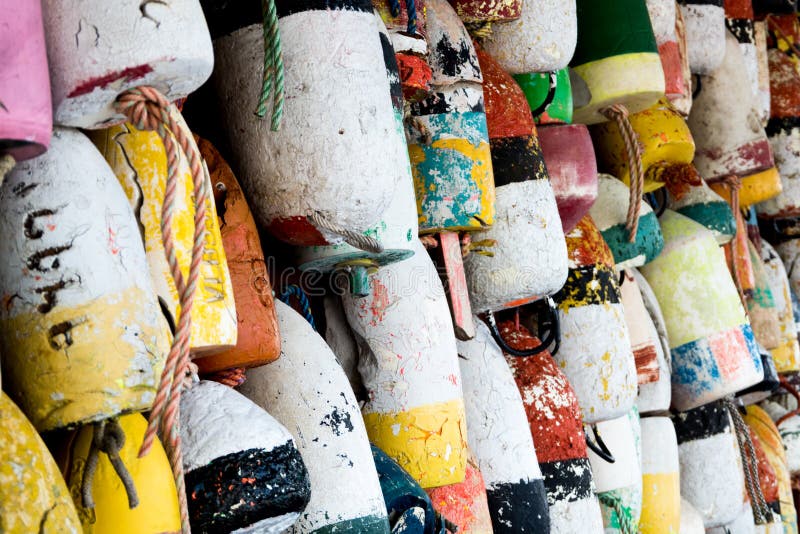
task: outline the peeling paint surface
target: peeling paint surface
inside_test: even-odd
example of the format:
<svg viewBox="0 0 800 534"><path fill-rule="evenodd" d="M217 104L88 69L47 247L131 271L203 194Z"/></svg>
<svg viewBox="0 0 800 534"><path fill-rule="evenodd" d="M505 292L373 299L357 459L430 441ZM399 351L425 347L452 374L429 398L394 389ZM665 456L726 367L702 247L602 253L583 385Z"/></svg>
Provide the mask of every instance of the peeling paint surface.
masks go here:
<svg viewBox="0 0 800 534"><path fill-rule="evenodd" d="M681 500L678 446L674 428L669 418L656 416L641 418L642 448L642 511L638 529L643 534L678 534L680 526L680 504Z"/></svg>
<svg viewBox="0 0 800 534"><path fill-rule="evenodd" d="M470 453L467 460L464 482L426 490L436 511L458 526L458 532L465 534L483 534L492 532L492 525L487 500L485 482L474 456Z"/></svg>
<svg viewBox="0 0 800 534"><path fill-rule="evenodd" d="M707 2L700 1L683 3L679 6L682 12L686 28L687 46L690 68L693 74L708 74L714 71L722 64L725 54L725 38L726 32L724 7L718 2Z"/></svg>
<svg viewBox="0 0 800 534"><path fill-rule="evenodd" d="M798 343L796 327L794 322L789 282L787 273L783 263L774 247L762 239L761 258L764 263L766 277L774 299L778 315L778 322L781 340L779 345L771 351L776 368L780 373L791 372L800 370L800 347Z"/></svg>

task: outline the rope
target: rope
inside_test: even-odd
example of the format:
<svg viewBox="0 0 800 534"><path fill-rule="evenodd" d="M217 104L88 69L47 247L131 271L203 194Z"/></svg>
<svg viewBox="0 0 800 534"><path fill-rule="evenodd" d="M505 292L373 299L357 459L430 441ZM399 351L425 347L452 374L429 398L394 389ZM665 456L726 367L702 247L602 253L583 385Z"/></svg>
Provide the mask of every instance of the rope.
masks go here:
<svg viewBox="0 0 800 534"><path fill-rule="evenodd" d="M6 175L12 170L16 163L15 159L11 155L5 154L7 155L0 156L0 184L1 186Z"/></svg>
<svg viewBox="0 0 800 534"><path fill-rule="evenodd" d="M309 301L304 291L298 285L289 285L280 296L280 300L290 306L290 300L293 295L297 299L301 307L301 311L304 317L315 331L317 330Z"/></svg>
<svg viewBox="0 0 800 534"><path fill-rule="evenodd" d="M179 427L180 397L184 379L189 369L189 340L191 328L191 313L198 281L205 240L205 221L208 193L200 156L194 146L170 114L171 106L164 96L152 87L144 86L125 91L117 98L116 110L124 115L140 130L156 131L163 142L167 158L167 176L160 224L166 259L179 296L180 314L173 342L166 360L142 445L139 452L140 459L148 453L159 430L168 445L169 457L178 492L183 533L190 533L184 478ZM176 254L172 224L176 203L179 155L176 145L176 140L188 161L193 181L194 217L194 235L188 279L184 279Z"/></svg>
<svg viewBox="0 0 800 534"><path fill-rule="evenodd" d="M435 236L431 235L423 235L418 237L420 241L426 249L430 249L437 248L439 244Z"/></svg>
<svg viewBox="0 0 800 534"><path fill-rule="evenodd" d="M233 388L240 386L246 381L245 368L233 368L217 372L208 377L211 380Z"/></svg>
<svg viewBox="0 0 800 534"><path fill-rule="evenodd" d="M473 38L479 41L484 41L490 37L492 33L492 21L480 21L482 22L466 23L465 26L468 31Z"/></svg>
<svg viewBox="0 0 800 534"><path fill-rule="evenodd" d="M615 104L599 110L607 119L615 121L620 131L625 147L630 176L630 191L628 211L626 221L626 228L629 233L629 242L634 242L637 234L644 182L644 173L642 161L642 149L640 145L638 136L629 120L629 112L623 104Z"/></svg>
<svg viewBox="0 0 800 534"><path fill-rule="evenodd" d="M765 500L758 478L758 462L754 446L747 426L733 401L729 397L724 399L724 403L733 421L737 440L744 470L745 481L753 512L755 522L758 526L771 522L772 512Z"/></svg>
<svg viewBox="0 0 800 534"><path fill-rule="evenodd" d="M381 243L374 238L360 233L355 232L332 222L327 219L319 212L315 211L307 216L314 225L322 228L342 237L345 242L354 247L368 252L377 253L381 253L384 249Z"/></svg>
<svg viewBox="0 0 800 534"><path fill-rule="evenodd" d="M276 8L274 0L262 0L263 36L264 59L261 92L255 114L260 118L264 118L267 112L267 101L271 93L273 97L273 107L271 121L271 132L279 129L283 113L284 95L284 73L280 33Z"/></svg>
<svg viewBox="0 0 800 534"><path fill-rule="evenodd" d="M470 234L465 233L461 240L461 245L462 257L466 257L473 252L477 254L489 257L494 257L494 252L485 248L495 247L498 241L491 239L472 241Z"/></svg>
<svg viewBox="0 0 800 534"><path fill-rule="evenodd" d="M598 493L598 497L601 503L615 512L617 517L620 530L623 534L636 534L638 531L638 525L633 519L623 505L622 500L619 495L609 492L602 493Z"/></svg>
<svg viewBox="0 0 800 534"><path fill-rule="evenodd" d="M82 501L84 508L94 509L95 505L93 497L93 482L98 464L100 451L105 453L116 473L122 482L126 492L130 509L136 508L139 503L137 492L130 474L120 457L119 453L125 443L125 434L117 419L113 418L109 420L104 420L93 424L93 436L84 469L81 483Z"/></svg>
<svg viewBox="0 0 800 534"><path fill-rule="evenodd" d="M399 17L400 13L401 7L399 0L389 0L390 13L393 18L395 18Z"/></svg>

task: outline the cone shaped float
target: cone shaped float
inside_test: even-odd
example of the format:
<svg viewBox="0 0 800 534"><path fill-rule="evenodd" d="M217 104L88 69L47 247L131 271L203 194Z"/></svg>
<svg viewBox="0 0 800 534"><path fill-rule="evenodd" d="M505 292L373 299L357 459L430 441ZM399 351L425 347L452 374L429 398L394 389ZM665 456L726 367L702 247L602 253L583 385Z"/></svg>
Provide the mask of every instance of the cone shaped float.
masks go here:
<svg viewBox="0 0 800 534"><path fill-rule="evenodd" d="M642 511L639 524L639 531L643 534L678 534L681 520L681 510L680 477L677 440L672 423L668 417L651 416L641 418L640 424L642 435Z"/></svg>

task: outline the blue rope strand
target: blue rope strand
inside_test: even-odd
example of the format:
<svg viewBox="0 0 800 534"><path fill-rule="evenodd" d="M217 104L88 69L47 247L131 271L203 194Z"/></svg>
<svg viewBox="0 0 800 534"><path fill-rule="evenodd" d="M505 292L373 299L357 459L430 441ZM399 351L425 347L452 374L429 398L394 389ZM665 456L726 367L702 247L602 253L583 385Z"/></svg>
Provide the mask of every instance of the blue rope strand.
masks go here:
<svg viewBox="0 0 800 534"><path fill-rule="evenodd" d="M298 301L301 308L301 312L312 328L316 331L315 321L312 313L310 303L304 291L298 285L289 285L279 297L281 301L290 306L290 300L293 295Z"/></svg>

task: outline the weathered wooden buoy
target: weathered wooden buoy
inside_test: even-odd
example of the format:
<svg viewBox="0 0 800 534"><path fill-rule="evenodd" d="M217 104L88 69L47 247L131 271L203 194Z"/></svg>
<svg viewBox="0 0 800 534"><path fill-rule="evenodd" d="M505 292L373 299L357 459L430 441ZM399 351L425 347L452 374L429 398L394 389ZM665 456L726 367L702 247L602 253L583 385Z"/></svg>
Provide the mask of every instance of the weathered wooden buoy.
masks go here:
<svg viewBox="0 0 800 534"><path fill-rule="evenodd" d="M613 255L615 266L617 270L641 266L657 257L663 248L664 241L657 217L648 203L642 202L639 209L638 227L633 241L630 240L630 233L626 225L630 193L628 187L612 175L600 173L598 177L598 197L589 212Z"/></svg>
<svg viewBox="0 0 800 534"><path fill-rule="evenodd" d="M295 526L294 532L345 531L372 533L388 533L387 518L364 424L359 412L357 402L346 377L328 346L300 314L281 302L275 302L282 342L281 357L277 362L248 371L247 381L239 388L242 393L284 423L295 438L310 476L312 491L311 500ZM313 372L317 378L308 382L308 372Z"/></svg>
<svg viewBox="0 0 800 534"><path fill-rule="evenodd" d="M736 222L730 205L711 189L705 181L697 173L695 168L687 168L689 177L685 180L680 180L677 176L673 176L674 180L667 186L669 193L667 207L699 223L712 232L718 244L723 245L729 243L736 233Z"/></svg>
<svg viewBox="0 0 800 534"><path fill-rule="evenodd" d="M464 262L471 303L476 312L494 311L522 305L558 291L562 286L567 274L566 246L556 203L531 114L521 89L490 55L478 48L478 55L484 79L484 93L496 192L496 218L492 227L472 233L475 244L493 240L492 256L474 253L466 257Z"/></svg>
<svg viewBox="0 0 800 534"><path fill-rule="evenodd" d="M701 513L706 528L727 524L735 519L746 496L740 453L734 427L724 401L716 401L697 408L674 415L673 420L679 445L680 475L681 495L687 500Z"/></svg>
<svg viewBox="0 0 800 534"><path fill-rule="evenodd" d="M3 117L0 123L0 154L8 154L20 161L38 156L46 150L49 144L52 130L52 112L51 97L41 3L37 1L14 5L9 4L0 16L0 24L4 29L0 42L0 49L4 50L3 68L0 72L0 89Z"/></svg>
<svg viewBox="0 0 800 534"><path fill-rule="evenodd" d="M550 0L529 0L523 2L520 17L516 20L506 23L493 25L491 33L483 42L484 49L499 62L503 69L512 74L553 71L566 67L575 49L577 34L577 28L575 0L558 1Z"/></svg>
<svg viewBox="0 0 800 534"><path fill-rule="evenodd" d="M144 240L150 274L161 302L176 323L179 315L179 296L167 261L162 239L161 218L168 172L167 153L159 136L155 131L139 130L129 122L100 131L92 132L90 137L111 166L127 196L138 222L138 227ZM206 202L205 241L197 293L192 311L190 346L195 357L232 349L237 343L237 316L230 274L220 232L220 223L213 199L210 194ZM184 276L188 275L193 244L194 212L192 201L193 180L189 163L185 155L179 155L175 207L172 226L178 263ZM192 144L196 146L188 127L179 112L174 111L172 116ZM206 185L211 192L210 176L206 175Z"/></svg>
<svg viewBox="0 0 800 534"><path fill-rule="evenodd" d="M523 0L449 0L453 6L461 19L466 23L497 22L505 22L514 20L520 17L522 10Z"/></svg>
<svg viewBox="0 0 800 534"><path fill-rule="evenodd" d="M130 414L120 418L118 423L125 436L124 443L117 454L126 468L135 487L139 502L135 508L129 508L129 500L122 482L106 454L99 455L90 491L94 502L94 508L85 508L82 503L83 479L93 437L92 425L85 426L71 435L60 454L59 462L80 518L84 534L154 534L180 531L181 525L177 491L168 459L160 441L156 439L150 452L142 458L138 457L139 446L144 438L147 422L140 414Z"/></svg>
<svg viewBox="0 0 800 534"><path fill-rule="evenodd" d="M537 456L547 492L550 520L550 531L555 533L584 532L592 534L602 532L603 524L599 503L593 489L593 475L588 458L581 412L577 398L570 383L548 351L544 350L534 355L522 357L505 355L521 394L531 434L537 446ZM507 344L516 350L525 351L538 347L540 343L523 325L517 326L512 320L500 323L500 332Z"/></svg>
<svg viewBox="0 0 800 534"><path fill-rule="evenodd" d="M469 445L477 460L485 481L489 508L495 533L528 532L549 532L550 524L546 492L521 396L502 351L492 338L488 327L476 317L476 336L471 341L457 341L467 419Z"/></svg>
<svg viewBox="0 0 800 534"><path fill-rule="evenodd" d="M515 74L514 78L521 88L531 109L536 123L542 125L572 123L573 103L571 85L569 75L569 71L567 67L549 72L535 72L519 74Z"/></svg>
<svg viewBox="0 0 800 534"><path fill-rule="evenodd" d="M680 506L680 527L679 532L682 534L705 534L705 530L702 517L692 504L681 497Z"/></svg>
<svg viewBox="0 0 800 534"><path fill-rule="evenodd" d="M230 531L240 529L269 533L282 532L293 524L309 502L311 491L308 469L314 466L303 459L289 431L269 414L233 389L216 382L203 381L182 392L180 411L180 427L187 498L192 528L197 531Z"/></svg>
<svg viewBox="0 0 800 534"><path fill-rule="evenodd" d="M798 344L797 331L794 321L791 298L791 290L786 270L775 248L763 239L761 245L761 257L763 261L766 275L778 313L778 323L780 331L780 344L770 351L778 372L783 373L800 371L800 345Z"/></svg>
<svg viewBox="0 0 800 534"><path fill-rule="evenodd" d="M55 462L35 429L19 409L4 392L0 392L0 530L4 532L37 532L45 534L60 533L78 534L82 532L81 524L68 490Z"/></svg>
<svg viewBox="0 0 800 534"><path fill-rule="evenodd" d="M754 15L752 7L752 0L724 0L725 21L727 30L735 37L740 49L745 67L746 79L751 91L753 105L760 123L769 115L769 94L763 95L759 83L759 53L756 42L754 19ZM764 115L763 107L766 103L767 109Z"/></svg>
<svg viewBox="0 0 800 534"><path fill-rule="evenodd" d="M242 95L261 95L264 48L261 8L256 4L241 6L214 0L203 0L214 40L215 74L213 78L240 177L257 221L279 239L301 246L336 244L346 240L354 241L379 220L388 205L406 163L407 153L398 135L377 23L370 0L336 1L324 4L278 1L277 7L287 98L279 131L271 131L270 121L255 116L251 105L242 102Z"/></svg>
<svg viewBox="0 0 800 534"><path fill-rule="evenodd" d="M125 412L146 410L152 404L169 344L167 325L159 311L136 221L122 189L104 160L85 136L73 129L55 128L49 151L38 158L22 162L7 176L0 192L0 255L0 292L5 295L0 318L0 352L6 377L4 386L40 432L109 418Z"/></svg>
<svg viewBox="0 0 800 534"><path fill-rule="evenodd" d="M666 321L672 361L672 406L684 412L760 382L763 377L763 371L752 331L724 259L724 255L710 231L696 222L667 209L659 220L666 243L661 255L640 269L656 294Z"/></svg>
<svg viewBox="0 0 800 534"><path fill-rule="evenodd" d="M124 121L125 117L113 109L117 96L126 90L140 86L153 86L171 101L183 98L203 84L211 74L214 61L208 29L198 0L179 0L165 4L157 2L133 3L122 6L110 6L101 0L45 0L43 4L55 123L62 125L85 128L99 128Z"/></svg>
<svg viewBox="0 0 800 534"><path fill-rule="evenodd" d="M723 0L679 0L680 5L686 28L688 56L691 72L695 74L709 74L716 70L722 63L725 55L725 15L723 5Z"/></svg>
<svg viewBox="0 0 800 534"><path fill-rule="evenodd" d="M415 255L408 259L382 268L370 278L372 292L367 297L356 299L348 295L342 296L346 315L360 346L362 359L359 368L369 400L362 408L367 431L372 441L394 459L426 488L462 482L466 461L466 424L455 338L442 284L434 265L418 241L414 245Z"/></svg>
<svg viewBox="0 0 800 534"><path fill-rule="evenodd" d="M749 318L756 341L767 350L773 350L781 344L781 335L777 309L774 297L767 278L765 266L758 252L752 242L748 239L748 249L753 267L755 286L752 293L745 295Z"/></svg>
<svg viewBox="0 0 800 534"><path fill-rule="evenodd" d="M768 400L761 404L761 407L769 414L779 431L781 440L783 444L786 454L787 467L791 476L793 477L800 473L800 416L793 414L783 406L773 401Z"/></svg>
<svg viewBox="0 0 800 534"><path fill-rule="evenodd" d="M569 260L569 273L566 284L554 297L557 304L562 336L560 349L554 356L571 383L580 402L584 421L589 424L622 416L632 408L636 400L637 383L636 368L623 311L612 254L592 219L587 214L566 237Z"/></svg>
<svg viewBox="0 0 800 534"><path fill-rule="evenodd" d="M646 0L646 3L664 74L665 86L665 96L671 100L685 95L686 88L684 81L680 52L679 37L677 33L677 25L676 14L679 8L674 0Z"/></svg>
<svg viewBox="0 0 800 534"><path fill-rule="evenodd" d="M655 326L645 306L640 288L632 269L625 269L620 272L621 285L620 289L621 301L623 305L626 323L628 330L637 370L637 380L639 385L655 382L660 379L660 367L658 353L660 342Z"/></svg>
<svg viewBox="0 0 800 534"><path fill-rule="evenodd" d="M616 461L610 463L590 450L589 457L599 500L602 506L603 520L606 534L623 533L630 532L630 526L638 525L642 506L641 435L638 412L634 409L622 417L598 423L596 429Z"/></svg>
<svg viewBox="0 0 800 534"><path fill-rule="evenodd" d="M546 126L539 128L538 135L553 190L555 195L563 230L566 234L571 231L582 217L587 214L597 197L598 191L598 177L593 145L588 130L584 124Z"/></svg>
<svg viewBox="0 0 800 534"><path fill-rule="evenodd" d="M677 440L674 427L668 417L653 416L640 418L642 441L642 509L638 530L643 534L676 534L680 532L681 510L681 487Z"/></svg>
<svg viewBox="0 0 800 534"><path fill-rule="evenodd" d="M573 80L574 122L592 124L603 122L607 120L600 110L615 104L622 104L633 114L652 106L664 93L664 75L647 9L644 0L601 1L587 0L577 0L578 42L571 63Z"/></svg>
<svg viewBox="0 0 800 534"><path fill-rule="evenodd" d="M458 527L458 534L480 534L493 532L491 518L488 505L486 488L484 479L474 456L470 453L467 460L464 482L443 486L426 490L435 510L450 522Z"/></svg>

